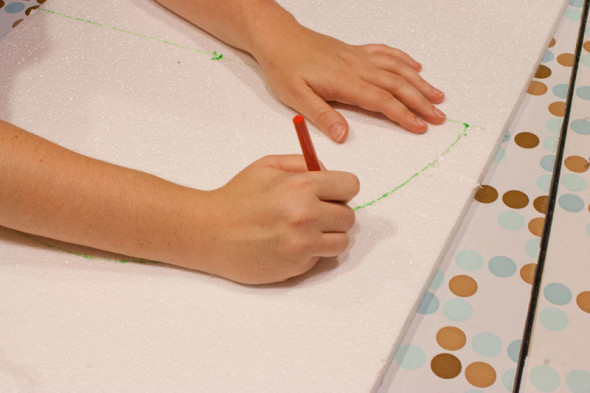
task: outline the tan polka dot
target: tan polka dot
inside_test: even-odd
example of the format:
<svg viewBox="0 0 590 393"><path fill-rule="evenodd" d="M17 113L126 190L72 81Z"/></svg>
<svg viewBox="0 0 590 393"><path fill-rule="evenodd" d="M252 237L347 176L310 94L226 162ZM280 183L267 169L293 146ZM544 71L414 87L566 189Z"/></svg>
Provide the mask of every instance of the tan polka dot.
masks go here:
<svg viewBox="0 0 590 393"><path fill-rule="evenodd" d="M476 281L472 277L465 275L458 275L449 280L449 287L452 293L453 293L457 296L463 297L467 297L471 296L476 293L478 286Z"/></svg>
<svg viewBox="0 0 590 393"><path fill-rule="evenodd" d="M565 114L566 105L565 102L554 102L550 104L548 108L549 112L555 116L559 117L563 117Z"/></svg>
<svg viewBox="0 0 590 393"><path fill-rule="evenodd" d="M546 66L542 65L540 65L536 72L535 77L536 78L541 79L548 78L551 74L552 73L551 69Z"/></svg>
<svg viewBox="0 0 590 393"><path fill-rule="evenodd" d="M533 201L533 205L534 207L539 213L546 214L547 210L548 196L539 196Z"/></svg>
<svg viewBox="0 0 590 393"><path fill-rule="evenodd" d="M476 194L474 198L477 201L481 203L491 203L495 201L498 197L498 193L496 189L494 187L487 185L481 185Z"/></svg>
<svg viewBox="0 0 590 393"><path fill-rule="evenodd" d="M543 217L539 217L531 220L528 225L529 230L532 234L536 236L541 237L543 232L545 220Z"/></svg>
<svg viewBox="0 0 590 393"><path fill-rule="evenodd" d="M570 156L564 159L564 164L566 168L573 172L580 173L585 172L589 169L590 165L588 160L580 156Z"/></svg>
<svg viewBox="0 0 590 393"><path fill-rule="evenodd" d="M520 270L520 275L523 281L527 283L532 285L534 281L536 268L536 263L529 263L531 264L524 265Z"/></svg>
<svg viewBox="0 0 590 393"><path fill-rule="evenodd" d="M574 61L574 55L569 53L564 53L557 56L557 60L559 64L569 67L573 65Z"/></svg>
<svg viewBox="0 0 590 393"><path fill-rule="evenodd" d="M444 349L453 351L460 349L465 345L466 341L466 336L462 330L456 327L451 326L447 326L442 328L437 332L436 339L439 345Z"/></svg>
<svg viewBox="0 0 590 393"><path fill-rule="evenodd" d="M583 47L586 51L590 52L590 41L586 41L583 45Z"/></svg>
<svg viewBox="0 0 590 393"><path fill-rule="evenodd" d="M465 370L465 376L469 383L476 387L483 388L491 386L495 382L496 378L496 373L493 367L488 364L484 362L474 362L467 366Z"/></svg>
<svg viewBox="0 0 590 393"><path fill-rule="evenodd" d="M576 302L579 308L583 311L587 313L590 313L590 291L584 291L579 294L576 299Z"/></svg>
<svg viewBox="0 0 590 393"><path fill-rule="evenodd" d="M532 81L529 86L527 90L527 93L533 95L538 96L542 95L546 93L548 89L546 85L544 83L536 81Z"/></svg>
<svg viewBox="0 0 590 393"><path fill-rule="evenodd" d="M502 198L505 205L511 208L515 209L519 209L523 208L527 206L529 202L528 196L524 193L520 191L515 190L511 190L504 193Z"/></svg>
<svg viewBox="0 0 590 393"><path fill-rule="evenodd" d="M460 374L462 367L461 363L458 358L453 355L446 353L436 355L431 362L431 368L434 374L441 378L446 379L450 379L454 378Z"/></svg>
<svg viewBox="0 0 590 393"><path fill-rule="evenodd" d="M518 146L522 147L523 148L532 148L536 147L539 143L539 139L535 134L528 132L522 132L518 134L517 134L514 139Z"/></svg>
<svg viewBox="0 0 590 393"><path fill-rule="evenodd" d="M556 43L556 40L553 38L552 38L548 46L549 48L553 47Z"/></svg>

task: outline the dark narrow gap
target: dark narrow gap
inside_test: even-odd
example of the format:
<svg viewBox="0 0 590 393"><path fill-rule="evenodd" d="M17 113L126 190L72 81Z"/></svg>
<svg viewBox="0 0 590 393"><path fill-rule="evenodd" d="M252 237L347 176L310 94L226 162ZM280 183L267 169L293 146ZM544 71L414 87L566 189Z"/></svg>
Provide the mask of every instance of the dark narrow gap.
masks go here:
<svg viewBox="0 0 590 393"><path fill-rule="evenodd" d="M577 73L582 50L587 21L590 0L585 0L584 3L582 17L578 34L575 54L575 58L571 73L566 102L566 107L555 158L555 163L546 212L544 229L541 240L539 256L536 269L523 335L513 387L513 393L519 393L521 387L526 359L529 351L533 332L533 328L536 311L549 240L553 216L555 207L567 133Z"/></svg>

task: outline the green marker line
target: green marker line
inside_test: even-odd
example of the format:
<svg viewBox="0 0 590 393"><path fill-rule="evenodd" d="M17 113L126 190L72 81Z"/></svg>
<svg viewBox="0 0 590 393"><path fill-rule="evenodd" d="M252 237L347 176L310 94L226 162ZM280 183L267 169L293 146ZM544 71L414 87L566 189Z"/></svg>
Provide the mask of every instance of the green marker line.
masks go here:
<svg viewBox="0 0 590 393"><path fill-rule="evenodd" d="M467 123L462 122L450 119L447 119L447 121L457 123L463 125L463 129L462 130L454 141L441 153L439 157L435 159L426 165L421 169L413 174L407 179L400 184L393 188L393 189L370 201L355 207L352 209L355 211L362 209L375 204L375 203L392 195L412 181L414 179L423 173L427 170L433 167L438 163L439 159L443 157L451 151L457 144L460 140L468 135L467 131L471 126Z"/></svg>

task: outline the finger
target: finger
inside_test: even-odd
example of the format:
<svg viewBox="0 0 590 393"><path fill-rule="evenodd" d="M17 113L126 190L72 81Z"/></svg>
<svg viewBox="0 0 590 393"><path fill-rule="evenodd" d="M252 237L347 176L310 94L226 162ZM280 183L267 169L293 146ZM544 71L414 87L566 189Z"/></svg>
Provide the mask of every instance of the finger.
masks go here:
<svg viewBox="0 0 590 393"><path fill-rule="evenodd" d="M312 255L322 257L332 257L337 256L344 252L348 248L350 240L348 233L325 233L320 235L312 251Z"/></svg>
<svg viewBox="0 0 590 393"><path fill-rule="evenodd" d="M384 56L398 60L402 62L413 69L418 72L422 70L422 65L405 52L399 49L390 47L386 45L380 44L369 44L363 46L366 52L375 55Z"/></svg>
<svg viewBox="0 0 590 393"><path fill-rule="evenodd" d="M332 140L339 143L344 141L348 134L348 124L342 115L335 110L319 96L308 85L304 85L294 92L291 97L287 98L284 102L291 107L299 112L307 118Z"/></svg>
<svg viewBox="0 0 590 393"><path fill-rule="evenodd" d="M371 62L377 67L383 70L400 76L410 83L413 86L432 103L441 103L444 99L444 93L427 82L413 69L407 66L398 60L385 56L375 56L371 58Z"/></svg>
<svg viewBox="0 0 590 393"><path fill-rule="evenodd" d="M424 119L433 124L439 124L445 121L445 115L439 110L418 90L403 77L383 71L373 73L364 77L367 82L377 86L389 92L411 110L417 113Z"/></svg>
<svg viewBox="0 0 590 393"><path fill-rule="evenodd" d="M353 209L343 203L335 202L322 202L320 215L318 218L318 225L320 230L324 233L348 232L354 225L355 221L355 215Z"/></svg>
<svg viewBox="0 0 590 393"><path fill-rule="evenodd" d="M259 160L263 165L268 165L275 168L279 169L283 171L294 172L304 172L308 171L304 157L301 155L294 154L290 155L272 155L266 156Z"/></svg>
<svg viewBox="0 0 590 393"><path fill-rule="evenodd" d="M357 195L360 189L360 183L357 177L353 173L338 171L324 171L311 173L309 175L313 177L316 182L316 189L315 194L321 201L334 201L347 202Z"/></svg>

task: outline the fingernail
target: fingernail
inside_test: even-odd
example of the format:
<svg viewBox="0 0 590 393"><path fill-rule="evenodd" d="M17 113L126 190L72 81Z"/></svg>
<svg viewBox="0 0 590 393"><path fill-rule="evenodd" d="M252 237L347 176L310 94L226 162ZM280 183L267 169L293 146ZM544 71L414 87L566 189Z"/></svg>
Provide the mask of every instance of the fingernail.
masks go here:
<svg viewBox="0 0 590 393"><path fill-rule="evenodd" d="M340 142L344 136L345 132L345 128L342 124L336 123L329 129L329 133L333 140Z"/></svg>
<svg viewBox="0 0 590 393"><path fill-rule="evenodd" d="M418 126L423 127L427 127L427 125L425 121L421 118L420 117L416 117L415 120L415 122Z"/></svg>
<svg viewBox="0 0 590 393"><path fill-rule="evenodd" d="M440 90L436 88L432 87L432 93L435 95L440 96L444 96L444 93Z"/></svg>
<svg viewBox="0 0 590 393"><path fill-rule="evenodd" d="M433 110L433 114L434 112L435 116L442 118L446 118L446 115L441 111L437 108L436 107Z"/></svg>

